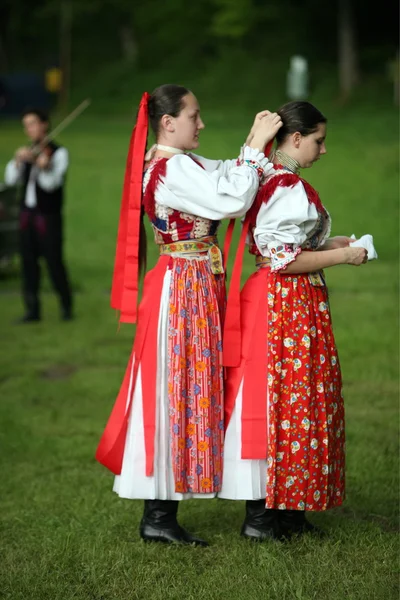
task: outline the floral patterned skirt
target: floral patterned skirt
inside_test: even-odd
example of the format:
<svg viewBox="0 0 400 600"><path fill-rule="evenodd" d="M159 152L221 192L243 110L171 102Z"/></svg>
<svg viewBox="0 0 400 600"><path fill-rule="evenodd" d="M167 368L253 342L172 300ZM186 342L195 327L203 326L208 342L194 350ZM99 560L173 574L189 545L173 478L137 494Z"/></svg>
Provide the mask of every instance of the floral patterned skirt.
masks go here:
<svg viewBox="0 0 400 600"><path fill-rule="evenodd" d="M175 479L176 491L203 493L219 491L222 478L222 453L224 429L223 416L222 323L225 295L223 277L212 275L209 260L190 260L175 258L173 263L170 291L168 335L168 392L172 459Z"/></svg>
<svg viewBox="0 0 400 600"><path fill-rule="evenodd" d="M267 401L266 494L266 507L271 508L321 511L341 504L344 498L345 464L344 410L340 367L333 334L326 286L321 275L286 275L282 272L273 272L268 268L262 268L248 280L242 292L242 322L254 319L254 311L259 310L268 315L266 340L255 344L257 319L247 332L248 340L244 339L244 356L240 368L228 370L227 396L234 390L239 410L246 399L246 378L250 377L251 363L257 355L265 356L265 372ZM231 429L237 431L233 414L226 433L226 448L224 461L228 464L231 459L227 448L233 447ZM240 459L249 466L261 461ZM224 487L228 471L224 466ZM240 387L231 384L235 379L240 382ZM237 436L236 447L241 445L241 439ZM221 496L230 497L223 489ZM245 491L241 497L250 497Z"/></svg>

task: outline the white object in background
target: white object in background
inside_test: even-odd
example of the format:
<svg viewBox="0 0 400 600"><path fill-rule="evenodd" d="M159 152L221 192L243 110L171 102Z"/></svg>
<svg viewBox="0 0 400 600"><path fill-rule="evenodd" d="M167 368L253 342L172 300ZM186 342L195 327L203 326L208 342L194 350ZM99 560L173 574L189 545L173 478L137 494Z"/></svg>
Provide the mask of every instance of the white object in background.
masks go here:
<svg viewBox="0 0 400 600"><path fill-rule="evenodd" d="M308 94L308 62L303 56L296 55L291 58L290 64L290 68L287 74L287 95L290 100L303 100L307 98Z"/></svg>
<svg viewBox="0 0 400 600"><path fill-rule="evenodd" d="M368 260L378 259L378 256L373 243L373 236L369 234L363 235L361 238L357 239L353 233L350 237L356 241L350 243L350 246L358 247L362 247L366 249L368 253Z"/></svg>

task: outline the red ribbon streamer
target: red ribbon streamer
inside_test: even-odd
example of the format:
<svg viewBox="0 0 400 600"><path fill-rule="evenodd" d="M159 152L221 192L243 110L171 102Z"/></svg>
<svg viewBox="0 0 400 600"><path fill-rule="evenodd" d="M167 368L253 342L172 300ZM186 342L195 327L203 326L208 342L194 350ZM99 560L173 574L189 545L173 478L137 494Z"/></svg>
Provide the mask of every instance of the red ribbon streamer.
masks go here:
<svg viewBox="0 0 400 600"><path fill-rule="evenodd" d="M131 136L126 166L119 223L117 239L117 244L112 285L111 300L111 307L120 311L120 322L136 323L137 317L138 287L139 275L139 245L144 157L146 148L148 129L148 103L149 95L146 91L142 97L139 107L137 120Z"/></svg>

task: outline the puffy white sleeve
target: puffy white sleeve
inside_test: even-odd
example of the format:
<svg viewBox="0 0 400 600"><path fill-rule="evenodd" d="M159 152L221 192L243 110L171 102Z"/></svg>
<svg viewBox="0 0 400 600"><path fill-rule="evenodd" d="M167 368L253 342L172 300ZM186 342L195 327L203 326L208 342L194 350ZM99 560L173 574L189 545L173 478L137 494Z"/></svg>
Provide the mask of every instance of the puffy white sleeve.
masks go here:
<svg viewBox="0 0 400 600"><path fill-rule="evenodd" d="M224 173L219 170L208 171L195 162L189 155L176 155L168 160L166 174L156 189L155 198L158 203L167 207L204 218L214 220L239 217L246 213L250 207L258 190L260 178L265 174L271 172L273 166L263 154L257 150L246 146L241 157Z"/></svg>
<svg viewBox="0 0 400 600"><path fill-rule="evenodd" d="M228 176L227 175L230 169L236 166L239 159L238 158L225 160L214 160L205 158L201 156L190 153L190 157L191 156L201 164L206 171L210 172L217 171L224 176Z"/></svg>
<svg viewBox="0 0 400 600"><path fill-rule="evenodd" d="M308 199L302 183L298 182L292 187L281 186L277 188L267 203L263 203L258 213L254 233L255 242L261 254L271 259L271 271L277 271L282 269L295 260L297 255L301 252L301 247L307 239L308 235L315 227L318 217L317 208Z"/></svg>
<svg viewBox="0 0 400 600"><path fill-rule="evenodd" d="M16 185L16 184L21 182L22 175L23 169L23 165L17 166L17 162L13 159L7 163L5 171L5 184L11 187Z"/></svg>
<svg viewBox="0 0 400 600"><path fill-rule="evenodd" d="M40 187L46 191L51 192L60 187L63 183L66 172L68 168L69 160L68 152L66 148L60 146L54 153L51 158L49 168L47 169L39 170L37 181Z"/></svg>

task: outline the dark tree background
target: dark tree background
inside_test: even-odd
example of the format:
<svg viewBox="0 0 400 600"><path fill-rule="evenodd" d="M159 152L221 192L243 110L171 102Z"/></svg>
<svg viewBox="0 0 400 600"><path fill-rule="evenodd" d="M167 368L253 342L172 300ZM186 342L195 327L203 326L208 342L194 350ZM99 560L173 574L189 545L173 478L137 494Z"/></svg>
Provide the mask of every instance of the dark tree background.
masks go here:
<svg viewBox="0 0 400 600"><path fill-rule="evenodd" d="M54 63L61 66L64 73L64 87L60 98L67 105L70 85L89 77L106 65L121 63L130 65L139 72L169 64L181 65L187 69L213 69L216 64L234 66L237 59L251 64L263 57L270 61L280 61L295 53L303 54L310 61L335 73L338 97L347 100L365 77L387 73L394 78L398 48L398 1L388 0L377 10L376 4L359 0L333 0L326 2L317 0L166 0L6 0L0 4L0 74L20 70L41 70Z"/></svg>

